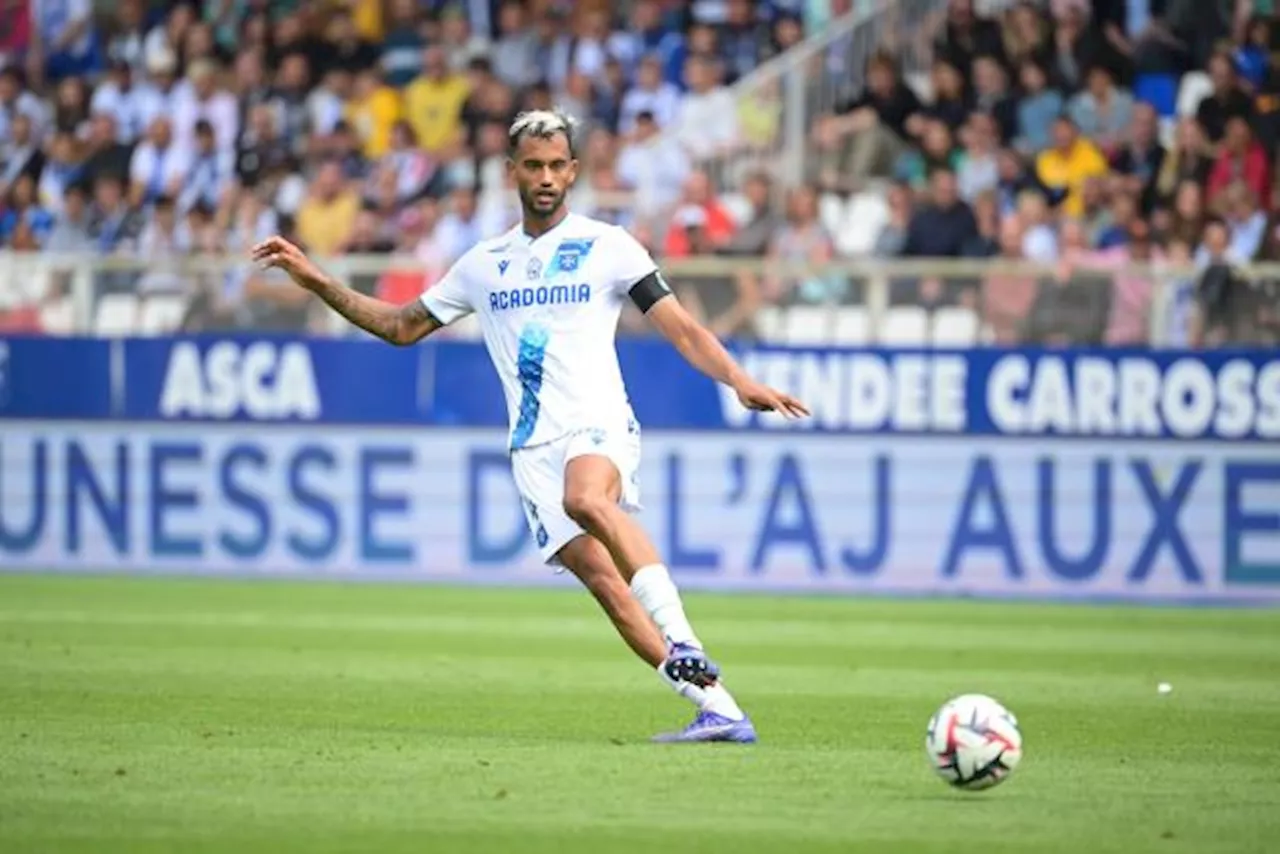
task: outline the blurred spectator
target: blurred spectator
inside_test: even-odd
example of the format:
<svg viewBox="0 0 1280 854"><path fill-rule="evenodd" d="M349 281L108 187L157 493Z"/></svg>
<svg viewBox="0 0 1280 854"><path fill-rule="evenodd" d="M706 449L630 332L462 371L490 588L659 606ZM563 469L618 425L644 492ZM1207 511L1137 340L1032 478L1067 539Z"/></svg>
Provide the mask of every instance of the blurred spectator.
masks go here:
<svg viewBox="0 0 1280 854"><path fill-rule="evenodd" d="M1251 99L1241 88L1231 56L1225 53L1215 53L1208 63L1208 70L1213 83L1213 90L1198 106L1196 118L1209 141L1216 144L1223 140L1229 119L1235 117L1249 119L1253 118L1253 105Z"/></svg>
<svg viewBox="0 0 1280 854"><path fill-rule="evenodd" d="M1029 0L1019 0L1005 18L1002 31L1002 43L1004 54L1012 66L1024 72L1027 64L1036 64L1043 72L1054 59L1054 47L1050 20Z"/></svg>
<svg viewBox="0 0 1280 854"><path fill-rule="evenodd" d="M1207 187L1207 201L1212 206L1220 194L1235 180L1243 181L1265 209L1269 208L1272 190L1270 161L1262 147L1254 138L1247 120L1242 117L1234 116L1228 119L1220 152L1210 172Z"/></svg>
<svg viewBox="0 0 1280 854"><path fill-rule="evenodd" d="M690 173L685 181L679 206L675 212L675 218L692 221L696 218L700 226L705 229L710 244L716 247L724 246L732 237L736 228L735 222L714 193L712 183L706 172L697 170ZM685 233L686 225L679 224L673 219L671 227L667 230L662 253L668 257L687 257L691 252ZM694 214L694 209L701 213Z"/></svg>
<svg viewBox="0 0 1280 854"><path fill-rule="evenodd" d="M1019 194L1017 202L1017 216L1020 222L1021 245L1019 255L1034 263L1047 264L1056 261L1059 253L1057 236L1051 220L1051 212L1043 194L1034 190L1027 190Z"/></svg>
<svg viewBox="0 0 1280 854"><path fill-rule="evenodd" d="M968 96L965 81L958 68L947 60L937 59L933 64L931 75L933 95L932 102L923 109L923 114L945 123L951 131L955 132L964 124L973 108Z"/></svg>
<svg viewBox="0 0 1280 854"><path fill-rule="evenodd" d="M352 98L347 103L344 118L356 135L365 158L375 160L384 154L389 145L391 130L401 115L400 98L396 90L384 84L376 70L364 70L356 74ZM416 110L430 109L414 102ZM441 123L447 124L447 115L440 115ZM427 145L427 139L422 138L423 145Z"/></svg>
<svg viewBox="0 0 1280 854"><path fill-rule="evenodd" d="M100 68L101 62L97 49L92 0L40 0L31 7L43 62L43 73L51 82L77 75L87 75Z"/></svg>
<svg viewBox="0 0 1280 854"><path fill-rule="evenodd" d="M1025 239L1020 218L1016 215L1006 217L1000 224L998 260L1001 268L987 275L981 285L981 301L984 319L991 332L995 344L1007 346L1020 343L1020 324L1028 315L1036 294L1036 282L1033 276L1012 272L1006 266L1024 263L1022 249Z"/></svg>
<svg viewBox="0 0 1280 854"><path fill-rule="evenodd" d="M1111 70L1104 66L1095 66L1087 73L1087 88L1072 98L1068 112L1081 132L1092 139L1105 154L1111 155L1123 145L1133 120L1134 102L1131 94L1116 87Z"/></svg>
<svg viewBox="0 0 1280 854"><path fill-rule="evenodd" d="M971 205L979 195L995 190L999 182L998 145L998 131L995 120L988 114L976 112L970 116L968 124L961 132L964 147L957 160L956 169L960 197Z"/></svg>
<svg viewBox="0 0 1280 854"><path fill-rule="evenodd" d="M646 110L638 113L635 118L635 128L630 141L623 145L618 155L616 171L622 185L634 192L637 212L640 216L649 216L669 208L679 197L681 189L689 173L689 162L682 148L668 137L660 134L654 114Z"/></svg>
<svg viewBox="0 0 1280 854"><path fill-rule="evenodd" d="M787 198L785 224L776 233L770 243L767 258L802 266L803 274L783 273L767 267L761 293L771 302L783 304L828 304L841 301L847 290L847 283L842 276L824 271L835 253L832 239L818 219L817 193L810 187L802 186L789 191Z"/></svg>
<svg viewBox="0 0 1280 854"><path fill-rule="evenodd" d="M81 185L71 185L64 195L62 210L56 217L45 247L48 252L71 254L91 251L95 248L89 233L89 205L85 188Z"/></svg>
<svg viewBox="0 0 1280 854"><path fill-rule="evenodd" d="M105 255L119 252L134 253L144 222L142 216L128 205L123 182L114 175L100 175L93 184L94 203L88 222L88 234L98 252Z"/></svg>
<svg viewBox="0 0 1280 854"><path fill-rule="evenodd" d="M189 167L189 158L174 142L170 122L164 118L156 118L149 127L146 139L134 150L129 167L130 188L129 193L130 203L135 206L151 204L162 196L175 197L181 192Z"/></svg>
<svg viewBox="0 0 1280 854"><path fill-rule="evenodd" d="M203 118L213 127L219 151L233 153L240 128L238 105L235 96L219 87L217 66L210 59L200 59L189 65L187 76L190 86L175 90L172 104L173 134L179 149L188 152L194 147L195 124Z"/></svg>
<svg viewBox="0 0 1280 854"><path fill-rule="evenodd" d="M19 113L9 123L10 133L7 138L0 139L0 195L6 194L14 182L21 176L27 176L33 179L38 177L43 167L45 158L34 136L32 120L29 116Z"/></svg>
<svg viewBox="0 0 1280 854"><path fill-rule="evenodd" d="M43 102L32 92L26 88L24 77L16 67L0 68L0 141L9 139L12 133L11 126L14 119L19 114L27 116L31 123L34 136L38 138L45 132L48 122L48 112Z"/></svg>
<svg viewBox="0 0 1280 854"><path fill-rule="evenodd" d="M71 135L64 133L54 134L48 148L48 157L41 171L38 186L38 193L41 205L56 213L61 209L62 201L68 188L74 183L82 178L84 160L80 147Z"/></svg>
<svg viewBox="0 0 1280 854"><path fill-rule="evenodd" d="M943 30L935 43L935 51L956 66L968 68L978 55L999 57L1003 55L1004 42L999 26L993 21L975 15L973 0L949 0Z"/></svg>
<svg viewBox="0 0 1280 854"><path fill-rule="evenodd" d="M177 293L185 290L187 282L183 274L181 256L188 254L194 249L191 232L184 222L179 221L174 201L171 197L165 196L156 200L151 218L142 229L138 242L138 256L146 261L146 270L137 286L140 293L171 292Z"/></svg>
<svg viewBox="0 0 1280 854"><path fill-rule="evenodd" d="M703 160L732 150L738 140L736 104L728 90L716 82L714 65L711 60L695 55L687 61L685 78L689 88L679 106L674 124L676 137L694 160Z"/></svg>
<svg viewBox="0 0 1280 854"><path fill-rule="evenodd" d="M1230 237L1229 255L1245 263L1255 260L1261 250L1267 231L1267 215L1261 208L1253 191L1242 181L1234 181L1223 191L1219 206L1222 218L1228 228Z"/></svg>
<svg viewBox="0 0 1280 854"><path fill-rule="evenodd" d="M909 183L915 190L923 190L928 184L930 175L937 169L956 170L960 161L960 154L955 147L953 136L949 126L944 122L935 118L923 119L920 147L909 148L899 159L894 171L894 178Z"/></svg>
<svg viewBox="0 0 1280 854"><path fill-rule="evenodd" d="M897 182L890 186L887 195L888 218L876 238L871 253L875 258L890 258L901 255L905 246L914 213L910 186L901 182Z"/></svg>
<svg viewBox="0 0 1280 854"><path fill-rule="evenodd" d="M1134 346L1146 344L1149 340L1152 302L1155 285L1152 274L1146 268L1153 263L1162 261L1161 255L1155 248L1149 226L1139 218L1130 223L1124 244L1125 250L1121 260L1126 269L1117 272L1114 282L1112 303L1105 339L1109 346Z"/></svg>
<svg viewBox="0 0 1280 854"><path fill-rule="evenodd" d="M129 143L137 139L145 130L143 90L134 84L135 76L142 72L125 60L118 60L112 63L107 76L95 89L90 100L90 113L95 117L105 114L113 119L118 143ZM141 51L139 47L139 65L141 62Z"/></svg>
<svg viewBox="0 0 1280 854"><path fill-rule="evenodd" d="M1053 274L1038 283L1035 299L1021 329L1023 342L1056 347L1100 344L1107 328L1110 297L1109 280L1105 273L1095 273L1064 258L1055 269Z"/></svg>
<svg viewBox="0 0 1280 854"><path fill-rule="evenodd" d="M1135 196L1127 192L1117 192L1112 197L1106 223L1100 228L1095 241L1098 250L1105 251L1125 247L1136 223L1140 221L1140 208Z"/></svg>
<svg viewBox="0 0 1280 854"><path fill-rule="evenodd" d="M449 5L439 14L439 44L445 49L448 68L454 72L463 72L476 59L488 56L491 51L488 36L474 31L465 12L457 5Z"/></svg>
<svg viewBox="0 0 1280 854"><path fill-rule="evenodd" d="M959 197L955 172L946 167L936 167L931 174L929 201L912 216L902 254L908 257L959 257L966 244L977 236L977 226L971 208Z"/></svg>
<svg viewBox="0 0 1280 854"><path fill-rule="evenodd" d="M1203 269L1195 285L1195 307L1191 319L1190 342L1195 347L1215 347L1241 340L1249 323L1246 308L1249 302L1249 286L1235 266L1245 260L1234 257L1231 252L1229 228L1223 220L1214 218L1206 225L1200 263Z"/></svg>
<svg viewBox="0 0 1280 854"><path fill-rule="evenodd" d="M1155 110L1150 104L1138 103L1134 108L1132 124L1128 132L1128 141L1113 155L1112 168L1121 179L1119 183L1126 192L1140 197L1142 211L1149 213L1156 204L1157 196L1157 182L1166 158L1166 152L1158 138L1158 118Z"/></svg>
<svg viewBox="0 0 1280 854"><path fill-rule="evenodd" d="M688 305L690 311L710 328L718 337L750 340L755 337L754 316L760 302L759 286L755 277L745 273L723 273L715 275L703 275L680 284L678 290L681 300ZM677 216L693 255L714 255L716 249L705 229L705 217L699 208L688 208Z"/></svg>
<svg viewBox="0 0 1280 854"><path fill-rule="evenodd" d="M1048 86L1048 78L1043 67L1031 60L1021 67L1020 74L1022 93L1017 105L1018 123L1016 146L1023 153L1033 155L1047 149L1052 143L1052 129L1054 120L1063 112L1065 102L1060 92Z"/></svg>
<svg viewBox="0 0 1280 854"><path fill-rule="evenodd" d="M4 209L0 216L0 245L8 242L21 226L25 228L27 234L36 247L44 244L53 228L55 223L54 215L38 203L35 182L31 175L20 175L9 188L6 194Z"/></svg>
<svg viewBox="0 0 1280 854"><path fill-rule="evenodd" d="M287 166L293 158L288 141L281 135L277 122L278 113L269 103L257 105L249 114L245 128L238 143L235 161L235 174L240 185L249 188L257 187L262 180L264 175L282 166Z"/></svg>
<svg viewBox="0 0 1280 854"><path fill-rule="evenodd" d="M741 201L744 207L733 215L737 228L734 234L721 248L721 254L732 256L761 256L766 253L772 237L781 226L781 220L772 211L771 197L773 190L772 182L766 172L755 172L745 177Z"/></svg>
<svg viewBox="0 0 1280 854"><path fill-rule="evenodd" d="M381 54L379 65L383 81L394 88L403 88L423 70L425 58L423 52L427 44L422 34L418 7L414 0L388 0L389 17L385 34L381 43ZM447 60L441 48L437 47L443 61Z"/></svg>
<svg viewBox="0 0 1280 854"><path fill-rule="evenodd" d="M1185 180L1177 186L1173 201L1172 234L1173 238L1184 241L1193 246L1198 245L1205 225L1206 211L1203 186L1198 182L1191 180Z"/></svg>
<svg viewBox="0 0 1280 854"><path fill-rule="evenodd" d="M893 59L885 54L876 54L869 60L865 88L857 99L839 105L835 118L821 119L815 128L816 140L828 165L823 169L846 174L854 181L860 181L872 176L887 176L891 173L911 132L907 125L923 109L916 95L904 82Z"/></svg>
<svg viewBox="0 0 1280 854"><path fill-rule="evenodd" d="M1005 145L1019 134L1018 102L1012 97L1006 70L994 56L979 56L973 62L974 106L976 110L989 115L994 120L1000 143Z"/></svg>
<svg viewBox="0 0 1280 854"><path fill-rule="evenodd" d="M636 78L638 64L644 56L653 55L657 57L662 68L664 81L679 86L683 80L686 51L684 35L675 27L663 20L663 9L658 0L636 0L631 7L629 26L612 34L609 44L612 54L620 59L630 79Z"/></svg>
<svg viewBox="0 0 1280 854"><path fill-rule="evenodd" d="M172 120L175 116L180 94L184 89L178 84L176 55L167 48L162 47L153 53L147 52L147 84L138 86L134 102L135 116L130 118L143 130L157 117L164 116ZM207 122L210 117L204 117Z"/></svg>
<svg viewBox="0 0 1280 854"><path fill-rule="evenodd" d="M528 23L524 4L515 0L505 0L498 11L498 38L492 51L494 75L505 84L517 88L525 88L538 80L541 70L536 64L537 36Z"/></svg>
<svg viewBox="0 0 1280 854"><path fill-rule="evenodd" d="M1187 181L1205 184L1213 167L1213 158L1209 155L1211 150L1203 134L1203 130L1196 118L1188 117L1180 121L1177 128L1173 147L1163 161L1156 186L1158 199L1171 200L1181 184Z"/></svg>
<svg viewBox="0 0 1280 854"><path fill-rule="evenodd" d="M378 65L379 59L379 50L373 39L381 38L381 34L374 36L360 30L351 16L339 14L331 18L326 34L328 71L336 71L348 77ZM380 8L380 2L372 4ZM368 0L361 0L362 5Z"/></svg>
<svg viewBox="0 0 1280 854"><path fill-rule="evenodd" d="M321 164L313 180L311 192L298 209L296 223L298 237L307 251L322 256L335 254L350 236L360 205L359 195L347 184L338 162L330 160Z"/></svg>
<svg viewBox="0 0 1280 854"><path fill-rule="evenodd" d="M985 190L971 199L977 232L961 247L961 256L969 258L985 258L997 255L1000 250L1000 216L998 202L995 192L991 190Z"/></svg>
<svg viewBox="0 0 1280 854"><path fill-rule="evenodd" d="M457 187L450 193L445 212L434 229L431 239L443 264L451 265L468 249L487 236L497 236L483 234L480 219L477 215L478 206L475 189L468 187Z"/></svg>
<svg viewBox="0 0 1280 854"><path fill-rule="evenodd" d="M1246 27L1244 40L1236 49L1233 56L1234 64L1243 83L1253 91L1259 90L1269 77L1271 68L1272 32L1272 20L1264 15L1256 15L1249 20Z"/></svg>
<svg viewBox="0 0 1280 854"><path fill-rule="evenodd" d="M643 112L649 113L659 129L667 127L674 121L680 105L681 93L677 87L663 79L661 64L657 56L646 56L641 61L637 72L636 85L627 92L622 101L618 132L624 135L630 135L635 128L637 117Z"/></svg>
<svg viewBox="0 0 1280 854"><path fill-rule="evenodd" d="M727 0L726 19L719 29L719 46L725 69L725 83L730 85L753 70L769 41L768 28L758 16L758 4L752 0Z"/></svg>
<svg viewBox="0 0 1280 854"><path fill-rule="evenodd" d="M1090 178L1099 177L1109 172L1107 162L1094 144L1080 136L1078 128L1070 118L1062 116L1053 123L1053 147L1042 152L1037 158L1036 169L1039 180L1049 188L1065 190L1066 194L1063 204L1063 211L1069 216L1080 216L1084 209L1083 186Z"/></svg>
<svg viewBox="0 0 1280 854"><path fill-rule="evenodd" d="M221 203L233 172L232 159L217 151L215 134L212 127L207 121L201 120L196 125L195 147L183 177L177 199L178 210L184 214L197 205L203 205L215 210ZM248 170L250 165L243 153L239 159L239 165L245 168L244 174L250 174L255 182L260 175L260 169Z"/></svg>

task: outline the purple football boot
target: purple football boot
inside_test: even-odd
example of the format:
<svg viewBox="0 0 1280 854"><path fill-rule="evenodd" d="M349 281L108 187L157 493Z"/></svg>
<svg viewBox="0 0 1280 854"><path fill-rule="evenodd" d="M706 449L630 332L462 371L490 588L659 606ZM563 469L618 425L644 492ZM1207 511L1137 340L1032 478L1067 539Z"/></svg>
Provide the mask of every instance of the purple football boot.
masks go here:
<svg viewBox="0 0 1280 854"><path fill-rule="evenodd" d="M755 743L757 739L756 731L749 718L734 720L712 712L702 711L689 726L679 732L661 734L653 738L654 742L669 743L703 743L714 742Z"/></svg>
<svg viewBox="0 0 1280 854"><path fill-rule="evenodd" d="M662 666L664 674L673 682L687 682L699 687L707 687L715 683L720 673L719 666L707 657L703 650L690 644L673 644L670 648L668 655Z"/></svg>

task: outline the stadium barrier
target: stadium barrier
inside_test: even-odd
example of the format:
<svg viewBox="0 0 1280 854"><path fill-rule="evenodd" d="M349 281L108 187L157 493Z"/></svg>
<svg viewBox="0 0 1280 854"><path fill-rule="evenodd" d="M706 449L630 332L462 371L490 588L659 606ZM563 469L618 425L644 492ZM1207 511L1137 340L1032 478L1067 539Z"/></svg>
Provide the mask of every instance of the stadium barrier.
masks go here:
<svg viewBox="0 0 1280 854"><path fill-rule="evenodd" d="M701 294L733 292L745 280L749 290L763 295L745 332L751 340L797 346L958 347L1019 344L1138 346L1187 346L1199 270L1170 263L1128 264L1105 258L1051 267L989 259L893 260L844 260L818 265L750 258L697 257L662 260L663 270L677 292L697 303ZM186 331L230 330L287 331L334 336L361 336L340 318L316 305L304 323L281 326L279 313L255 311L245 283L287 285L280 273L257 270L241 255L200 255L152 258L0 252L0 331L28 328L52 334L155 335ZM1217 320L1229 333L1215 341L1246 346L1273 346L1280 341L1280 265L1255 265L1240 271L1241 279ZM352 286L396 300L409 300L440 273L411 256L353 255L321 260L328 271ZM448 337L478 340L478 324L464 322L446 332ZM645 329L644 325L623 324L623 334Z"/></svg>
<svg viewBox="0 0 1280 854"><path fill-rule="evenodd" d="M946 350L740 348L739 356L759 378L791 388L814 407L813 418L798 424L748 412L659 341L631 340L619 344L620 359L645 436L641 518L685 586L711 589L1123 599L1129 601L1280 602L1280 357L1272 350L1214 352L1008 349ZM373 342L276 336L116 338L0 338L0 565L9 570L165 572L399 579L487 584L568 584L538 563L507 466L505 412L498 382L481 344L438 340L402 350Z"/></svg>

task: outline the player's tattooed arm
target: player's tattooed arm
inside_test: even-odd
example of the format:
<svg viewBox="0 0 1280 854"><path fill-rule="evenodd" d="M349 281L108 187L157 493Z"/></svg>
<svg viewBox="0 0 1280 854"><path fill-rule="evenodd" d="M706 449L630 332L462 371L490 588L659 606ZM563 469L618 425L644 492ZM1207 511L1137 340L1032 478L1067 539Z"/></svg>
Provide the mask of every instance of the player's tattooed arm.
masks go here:
<svg viewBox="0 0 1280 854"><path fill-rule="evenodd" d="M401 307L357 292L323 272L295 246L279 237L273 237L253 248L253 259L270 267L276 267L287 273L294 282L314 294L352 324L390 343L400 346L412 345L442 326L418 299Z"/></svg>

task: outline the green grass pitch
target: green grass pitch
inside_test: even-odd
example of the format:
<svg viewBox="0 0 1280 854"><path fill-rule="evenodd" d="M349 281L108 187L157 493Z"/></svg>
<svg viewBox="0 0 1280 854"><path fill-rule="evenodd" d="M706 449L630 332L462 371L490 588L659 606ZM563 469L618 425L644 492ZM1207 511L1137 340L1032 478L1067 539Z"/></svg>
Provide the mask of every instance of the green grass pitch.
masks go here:
<svg viewBox="0 0 1280 854"><path fill-rule="evenodd" d="M650 745L649 734L686 723L687 707L632 658L583 592L219 580L0 576L0 852L384 852L608 854L612 852L906 852L1274 852L1280 850L1280 612L690 595L690 613L762 732L757 747ZM1027 754L1011 781L985 794L953 792L928 770L921 747L927 718L949 694L982 691L1003 699L1021 719Z"/></svg>

